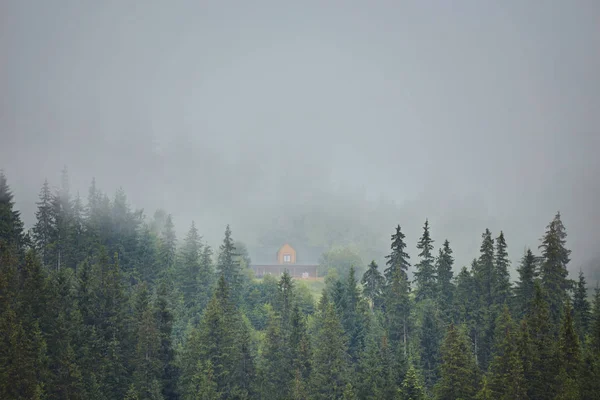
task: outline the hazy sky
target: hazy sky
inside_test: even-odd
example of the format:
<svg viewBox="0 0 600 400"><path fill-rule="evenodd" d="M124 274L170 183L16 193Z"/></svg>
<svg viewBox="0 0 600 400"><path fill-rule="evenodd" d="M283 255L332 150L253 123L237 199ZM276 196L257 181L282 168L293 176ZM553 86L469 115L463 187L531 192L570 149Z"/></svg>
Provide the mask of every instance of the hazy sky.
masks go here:
<svg viewBox="0 0 600 400"><path fill-rule="evenodd" d="M476 256L482 230L505 231L513 259L519 258L525 245L536 247L545 227L558 209L562 212L573 254L573 269L598 252L600 232L600 1L585 1L236 1L56 1L0 0L0 167L5 171L26 219L33 215L35 198L45 177L57 184L63 164L69 167L73 186L85 193L93 175L107 192L123 185L133 205L151 210L163 206L185 225L192 218L218 237L227 221L243 235L251 235L256 218L281 213L330 193L357 192L369 199L387 198L397 202L409 221L392 219L380 229L390 235L396 223L404 225L412 249L424 219L429 216L437 240L447 237L462 244L455 251L468 259ZM335 201L320 204L325 211L340 207Z"/></svg>

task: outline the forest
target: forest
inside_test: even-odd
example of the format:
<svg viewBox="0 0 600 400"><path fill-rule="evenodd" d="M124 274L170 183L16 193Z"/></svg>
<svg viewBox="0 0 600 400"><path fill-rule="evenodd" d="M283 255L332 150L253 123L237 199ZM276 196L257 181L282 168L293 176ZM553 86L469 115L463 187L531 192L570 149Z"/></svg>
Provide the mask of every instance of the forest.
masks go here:
<svg viewBox="0 0 600 400"><path fill-rule="evenodd" d="M6 176L0 173L0 399L172 400L213 399L481 399L600 399L600 289L588 290L583 272L574 281L568 274L570 255L566 229L558 212L540 232L541 239L522 255L517 280L511 282L507 238L482 227L480 251L469 266L456 266L450 240L436 241L429 221L425 218L421 238L406 239L399 221L389 221L391 238L384 264L354 265L344 274L330 274L317 298L288 274L255 279L249 266L249 255L227 225L219 248L209 246L192 220L187 234L179 240L170 214L158 212L151 217L132 209L122 189L110 197L92 182L86 199L70 193L67 176L56 190L46 181L40 189L34 226L26 230Z"/></svg>

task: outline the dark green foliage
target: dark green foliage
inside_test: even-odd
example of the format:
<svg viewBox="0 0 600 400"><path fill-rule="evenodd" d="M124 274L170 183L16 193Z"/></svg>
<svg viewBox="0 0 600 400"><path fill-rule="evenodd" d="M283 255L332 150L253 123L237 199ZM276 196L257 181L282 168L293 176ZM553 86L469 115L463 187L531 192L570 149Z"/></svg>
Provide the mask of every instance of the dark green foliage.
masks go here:
<svg viewBox="0 0 600 400"><path fill-rule="evenodd" d="M558 397L562 399L575 398L579 398L580 388L580 382L582 363L582 359L580 343L574 324L573 317L573 310L569 300L567 299L560 331L559 346L559 359L560 371L558 379Z"/></svg>
<svg viewBox="0 0 600 400"><path fill-rule="evenodd" d="M414 280L416 287L415 289L417 301L434 298L436 287L436 271L434 266L433 245L434 242L430 235L428 219L426 220L423 229L423 233L416 247L421 251L418 255L420 261L415 266Z"/></svg>
<svg viewBox="0 0 600 400"><path fill-rule="evenodd" d="M439 251L435 266L437 278L436 296L437 302L442 314L446 321L450 321L453 301L453 297L455 288L453 282L453 269L454 259L452 255L453 251L450 247L449 241L445 240L442 247Z"/></svg>
<svg viewBox="0 0 600 400"><path fill-rule="evenodd" d="M493 273L492 292L493 301L495 304L502 305L509 301L511 294L511 287L509 270L510 262L508 257L506 240L505 239L502 230L496 240L496 256Z"/></svg>
<svg viewBox="0 0 600 400"><path fill-rule="evenodd" d="M516 284L515 289L515 308L521 317L525 315L534 296L535 287L534 282L538 275L537 266L537 259L532 253L531 249L528 249L521 260L521 263L517 270L519 274L519 279Z"/></svg>
<svg viewBox="0 0 600 400"><path fill-rule="evenodd" d="M542 253L542 259L540 271L542 286L547 297L554 326L558 326L562 317L563 305L567 295L567 290L571 288L571 283L567 278L568 275L567 266L570 260L570 250L566 248L566 231L561 219L560 213L558 213L546 228L546 232L539 247Z"/></svg>
<svg viewBox="0 0 600 400"><path fill-rule="evenodd" d="M586 280L582 271L580 271L578 281L575 290L573 303L574 315L574 323L577 334L578 333L580 341L583 341L589 330L591 317L591 306L587 296Z"/></svg>
<svg viewBox="0 0 600 400"><path fill-rule="evenodd" d="M556 386L555 381L558 371L557 369L558 365L557 352L554 334L551 323L549 307L544 295L543 290L540 285L536 282L534 296L526 319L526 323L528 328L528 342L520 346L527 352L523 361L525 374L528 379L527 383L529 398L549 399L553 398ZM527 349L528 345L532 348Z"/></svg>
<svg viewBox="0 0 600 400"><path fill-rule="evenodd" d="M202 249L202 245L200 235L193 221L184 242L181 252L181 261L179 264L177 274L178 286L183 294L185 308L193 312L198 312L197 307L197 300L199 293L198 279L200 271Z"/></svg>
<svg viewBox="0 0 600 400"><path fill-rule="evenodd" d="M440 349L442 362L440 368L440 380L436 385L434 390L436 399L444 400L457 399L463 399L465 400L474 399L477 389L478 372L473 353L467 337L463 331L452 324L448 328L446 335Z"/></svg>
<svg viewBox="0 0 600 400"><path fill-rule="evenodd" d="M226 283L230 286L235 299L240 296L240 290L242 286L242 277L239 262L233 240L231 236L231 228L227 225L224 238L219 250L217 266L217 271L224 279Z"/></svg>
<svg viewBox="0 0 600 400"><path fill-rule="evenodd" d="M399 392L399 400L425 400L426 398L425 390L420 377L416 369L411 365L408 369L406 376L403 382Z"/></svg>
<svg viewBox="0 0 600 400"><path fill-rule="evenodd" d="M490 232L487 228L482 235L482 241L480 249L480 256L477 262L474 266L473 273L478 286L478 291L482 305L483 307L490 306L493 302L493 296L492 292L494 279L495 262L494 249L494 241Z"/></svg>
<svg viewBox="0 0 600 400"><path fill-rule="evenodd" d="M39 201L36 203L38 207L35 216L37 221L32 230L32 237L35 245L38 250L44 265L48 267L54 264L54 255L53 246L56 235L55 217L53 213L52 202L52 194L47 180L45 180L39 195Z"/></svg>
<svg viewBox="0 0 600 400"><path fill-rule="evenodd" d="M14 205L13 196L4 173L0 170L0 247L3 249L14 248L15 250L22 251L22 246L26 244L23 232L23 223L21 220L19 211L14 210Z"/></svg>
<svg viewBox="0 0 600 400"><path fill-rule="evenodd" d="M395 234L392 234L391 238L392 242L391 247L391 253L386 256L386 264L388 267L384 270L384 274L387 284L391 282L396 271L397 271L406 279L408 279L407 272L410 265L409 262L409 255L405 252L406 244L404 241L405 237L404 233L402 233L400 225L397 225Z"/></svg>
<svg viewBox="0 0 600 400"><path fill-rule="evenodd" d="M396 269L386 290L385 306L386 326L387 335L394 350L401 348L405 358L408 354L408 347L410 328L410 315L411 305L409 295L410 290L408 280L400 269Z"/></svg>
<svg viewBox="0 0 600 400"><path fill-rule="evenodd" d="M373 400L385 398L394 398L397 392L396 375L397 370L395 360L384 331L381 326L374 321L371 325L366 341L365 347L361 354L357 369L358 374L357 385L357 393L359 398L364 399Z"/></svg>
<svg viewBox="0 0 600 400"><path fill-rule="evenodd" d="M426 387L431 389L438 380L438 368L440 360L439 350L441 342L443 338L443 328L442 321L437 310L432 302L427 302L424 306L423 315L421 324L419 337L420 359L420 364Z"/></svg>
<svg viewBox="0 0 600 400"><path fill-rule="evenodd" d="M509 312L508 306L504 305L502 314L497 318L496 327L494 349L494 357L491 362L489 368L489 375L487 379L489 385L489 389L495 399L518 400L527 398L527 390L522 360L519 353L518 342L517 343L518 334Z"/></svg>
<svg viewBox="0 0 600 400"><path fill-rule="evenodd" d="M342 397L344 390L349 379L349 368L347 352L347 340L340 322L333 305L327 304L319 317L321 320L319 328L316 334L314 348L311 377L312 397L316 399L329 399Z"/></svg>
<svg viewBox="0 0 600 400"><path fill-rule="evenodd" d="M385 279L379 271L377 263L373 260L369 265L362 278L361 283L363 287L363 294L368 299L371 310L376 306L380 305L385 284Z"/></svg>
<svg viewBox="0 0 600 400"><path fill-rule="evenodd" d="M262 351L261 364L259 364L258 376L260 388L259 392L262 398L269 399L285 399L288 395L289 384L293 377L291 360L289 352L289 348L284 337L285 333L281 331L281 322L278 316L272 313L266 330L264 343Z"/></svg>
<svg viewBox="0 0 600 400"><path fill-rule="evenodd" d="M176 259L176 245L177 241L171 215L167 215L165 222L160 233L159 240L159 257L161 268L159 272L159 276L163 277L171 282Z"/></svg>

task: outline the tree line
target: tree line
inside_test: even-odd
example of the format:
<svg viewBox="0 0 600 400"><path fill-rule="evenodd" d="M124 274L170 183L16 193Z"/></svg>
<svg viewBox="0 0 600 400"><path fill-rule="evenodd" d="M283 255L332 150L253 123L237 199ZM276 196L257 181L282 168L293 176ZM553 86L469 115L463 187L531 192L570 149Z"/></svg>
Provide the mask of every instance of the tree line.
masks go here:
<svg viewBox="0 0 600 400"><path fill-rule="evenodd" d="M486 229L482 235L479 256L455 274L453 251L447 239L436 249L427 219L412 260L400 224L394 229L384 267L372 261L359 277L353 267L343 276L328 280L317 302L304 284L287 274L255 280L243 244L235 241L228 225L218 250L206 244L193 221L186 236L179 243L171 216L161 210L149 218L140 210L132 210L122 189L111 199L92 182L86 201L70 193L66 170L59 189L52 189L47 181L41 188L33 227L26 231L5 176L0 173L0 399L165 399L546 399L594 399L600 392L600 290L589 297L584 274L571 281L567 268L570 258L565 227L558 212L547 226L538 249L526 250L517 269L518 281L511 282L507 242L502 231L496 236Z"/></svg>

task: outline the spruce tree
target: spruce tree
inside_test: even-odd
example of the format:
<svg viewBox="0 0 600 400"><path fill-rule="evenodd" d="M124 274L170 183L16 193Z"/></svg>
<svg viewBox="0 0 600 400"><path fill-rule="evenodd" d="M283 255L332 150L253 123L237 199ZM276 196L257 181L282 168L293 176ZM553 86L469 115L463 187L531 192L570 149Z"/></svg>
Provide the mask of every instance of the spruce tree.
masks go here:
<svg viewBox="0 0 600 400"><path fill-rule="evenodd" d="M385 280L379 271L377 263L373 260L369 265L362 278L361 283L363 287L363 292L364 296L368 299L371 310L377 305L380 305L383 293L383 289L385 284Z"/></svg>
<svg viewBox="0 0 600 400"><path fill-rule="evenodd" d="M574 324L573 317L573 311L569 299L567 299L560 331L559 346L559 359L560 371L558 379L558 398L562 399L579 398L580 390L580 382L582 362L580 343Z"/></svg>
<svg viewBox="0 0 600 400"><path fill-rule="evenodd" d="M211 247L206 243L203 247L203 251L201 257L200 268L197 279L199 291L197 300L199 309L203 310L207 305L213 290L214 285L216 281L214 267L212 259L213 251Z"/></svg>
<svg viewBox="0 0 600 400"><path fill-rule="evenodd" d="M231 236L231 230L228 224L226 227L224 239L219 249L217 268L217 272L224 278L227 284L235 295L239 297L242 284L240 267L237 261L237 255L233 240Z"/></svg>
<svg viewBox="0 0 600 400"><path fill-rule="evenodd" d="M13 195L8 184L4 173L0 170L0 249L5 249L14 248L22 258L24 254L22 246L25 244L25 237L23 233L23 223L20 217L20 212L14 209Z"/></svg>
<svg viewBox="0 0 600 400"><path fill-rule="evenodd" d="M423 229L423 233L416 247L421 251L418 255L420 261L415 266L414 281L416 286L415 290L416 294L415 297L417 301L434 298L436 287L436 272L434 267L433 244L434 242L430 235L428 219L426 220Z"/></svg>
<svg viewBox="0 0 600 400"><path fill-rule="evenodd" d="M516 284L515 289L515 307L521 317L526 314L529 307L534 296L535 286L535 281L538 275L537 268L537 259L532 252L531 249L528 249L521 260L521 263L517 270L519 274L519 279Z"/></svg>
<svg viewBox="0 0 600 400"><path fill-rule="evenodd" d="M518 335L514 325L507 305L504 305L502 314L497 317L493 358L489 367L489 375L488 379L490 391L495 399L518 400L527 398L527 391L522 361L519 352L518 342L517 341Z"/></svg>
<svg viewBox="0 0 600 400"><path fill-rule="evenodd" d="M32 229L32 237L41 257L44 266L48 267L53 264L53 253L52 249L54 241L56 237L56 226L54 220L54 216L52 208L52 194L47 180L45 180L40 192L37 204L38 208L35 214L36 222Z"/></svg>
<svg viewBox="0 0 600 400"><path fill-rule="evenodd" d="M290 362L289 352L290 350L284 338L284 335L281 330L281 324L279 316L271 312L266 332L262 350L262 355L258 369L259 369L260 393L261 397L267 399L284 399L288 397L288 389L293 378L292 366Z"/></svg>
<svg viewBox="0 0 600 400"><path fill-rule="evenodd" d="M530 398L550 399L554 396L556 387L555 380L558 372L557 368L558 364L557 353L554 336L554 329L551 324L549 307L540 284L536 282L535 286L534 297L530 306L526 320L527 325L529 329L528 335L531 341L531 346L533 350L529 355L531 360L524 360L524 365L527 361L531 365L529 377L527 384Z"/></svg>
<svg viewBox="0 0 600 400"><path fill-rule="evenodd" d="M542 260L540 273L541 277L542 286L547 297L550 309L550 313L554 326L558 326L562 317L563 305L567 295L567 290L571 288L571 284L567 277L568 276L567 265L570 260L570 250L566 248L566 231L561 219L559 211L547 227L546 232L539 247L542 253Z"/></svg>
<svg viewBox="0 0 600 400"><path fill-rule="evenodd" d="M600 392L600 290L597 286L593 300L593 311L591 315L589 335L587 336L583 369L581 391L582 398L592 398Z"/></svg>
<svg viewBox="0 0 600 400"><path fill-rule="evenodd" d="M492 290L493 284L495 265L494 246L494 241L490 232L487 228L482 235L482 241L480 249L480 256L477 262L476 267L473 272L477 283L482 304L485 307L490 306L493 302Z"/></svg>
<svg viewBox="0 0 600 400"><path fill-rule="evenodd" d="M424 305L422 321L420 329L419 344L421 362L420 364L426 387L430 390L438 380L438 369L440 360L439 349L443 336L443 331L442 322L437 310L432 302L428 301Z"/></svg>
<svg viewBox="0 0 600 400"><path fill-rule="evenodd" d="M172 276L176 260L176 245L177 241L173 223L172 220L172 216L169 214L166 219L165 224L160 233L159 247L160 275L170 280Z"/></svg>
<svg viewBox="0 0 600 400"><path fill-rule="evenodd" d="M582 271L580 271L578 281L575 289L573 305L574 313L574 320L575 328L578 334L580 341L583 342L589 329L591 316L591 306L587 298L586 280Z"/></svg>
<svg viewBox="0 0 600 400"><path fill-rule="evenodd" d="M168 303L168 292L167 285L162 281L156 290L153 311L157 326L159 339L159 345L157 357L160 364L160 372L159 377L162 388L162 393L166 400L175 400L179 397L176 388L176 384L180 372L175 362L175 352L172 340L172 333L174 318Z"/></svg>
<svg viewBox="0 0 600 400"><path fill-rule="evenodd" d="M183 294L185 307L188 310L193 313L198 313L196 302L199 294L198 279L200 271L200 266L202 249L201 238L193 221L184 242L181 253L181 262L178 271L177 277L180 289Z"/></svg>
<svg viewBox="0 0 600 400"><path fill-rule="evenodd" d="M436 298L438 305L442 311L442 315L445 316L447 320L449 320L453 301L454 286L453 282L453 269L454 259L452 255L453 251L450 247L449 241L445 240L436 260L435 266L437 278Z"/></svg>
<svg viewBox="0 0 600 400"><path fill-rule="evenodd" d="M474 339L476 343L477 363L483 370L487 369L490 360L494 334L494 325L496 317L499 311L497 307L493 307L494 303L494 284L495 268L494 241L490 232L487 228L482 235L482 243L480 249L480 256L476 264L473 265L473 275L477 285L479 298L475 321L477 328L477 333Z"/></svg>
<svg viewBox="0 0 600 400"><path fill-rule="evenodd" d="M308 334L305 320L299 309L297 304L294 304L291 315L290 322L289 345L290 351L291 367L294 372L295 370L295 377L300 377L303 381L307 381L309 379L311 372L311 357L312 359L311 343Z"/></svg>
<svg viewBox="0 0 600 400"><path fill-rule="evenodd" d="M344 306L341 315L342 324L348 338L348 351L353 363L357 361L360 352L364 346L366 318L366 306L362 300L355 275L355 270L353 265L350 270L344 286Z"/></svg>
<svg viewBox="0 0 600 400"><path fill-rule="evenodd" d="M399 400L423 400L427 399L425 390L420 377L417 371L413 365L410 365L406 374L406 376L399 391Z"/></svg>
<svg viewBox="0 0 600 400"><path fill-rule="evenodd" d="M328 304L320 318L322 319L318 332L316 334L312 365L311 384L312 397L316 399L322 399L341 398L345 387L349 379L349 369L347 353L347 340L340 321L332 304Z"/></svg>
<svg viewBox="0 0 600 400"><path fill-rule="evenodd" d="M394 350L402 349L405 358L408 354L409 332L410 331L409 320L411 305L409 295L410 288L407 279L400 269L396 269L386 290L385 308L386 324L387 334Z"/></svg>
<svg viewBox="0 0 600 400"><path fill-rule="evenodd" d="M492 293L494 303L500 305L504 304L509 301L511 294L511 287L509 270L510 262L507 251L507 245L502 230L496 240L496 254L494 268L493 272Z"/></svg>
<svg viewBox="0 0 600 400"><path fill-rule="evenodd" d="M408 261L410 257L405 251L406 243L404 242L405 236L401 231L400 225L397 225L395 234L392 234L391 238L392 242L391 247L391 253L386 256L386 264L388 267L384 270L384 274L387 284L390 284L396 271L400 271L400 274L407 280L407 272L410 265Z"/></svg>
<svg viewBox="0 0 600 400"><path fill-rule="evenodd" d="M477 368L471 347L467 338L463 331L452 324L450 324L443 342L440 349L442 362L440 368L440 379L434 389L436 399L444 400L448 399L463 399L465 400L474 399L477 389Z"/></svg>
<svg viewBox="0 0 600 400"><path fill-rule="evenodd" d="M369 400L374 400L386 398L395 398L397 389L393 358L384 331L377 321L373 321L368 332L366 340L365 347L361 353L357 368L357 393L359 398Z"/></svg>

